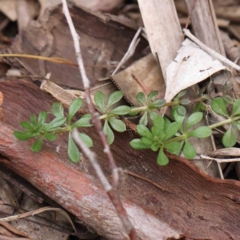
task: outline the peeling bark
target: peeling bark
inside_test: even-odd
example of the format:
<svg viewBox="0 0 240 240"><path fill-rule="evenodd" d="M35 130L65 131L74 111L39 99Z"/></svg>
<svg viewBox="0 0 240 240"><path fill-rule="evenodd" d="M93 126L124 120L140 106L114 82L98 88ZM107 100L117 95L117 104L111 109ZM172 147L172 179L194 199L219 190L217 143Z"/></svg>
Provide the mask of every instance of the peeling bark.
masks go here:
<svg viewBox="0 0 240 240"><path fill-rule="evenodd" d="M145 239L213 239L219 240L232 239L237 239L240 234L239 224L240 220L240 183L236 181L214 179L201 172L189 161L169 154L170 160L169 166L159 167L156 162L156 153L149 151L136 151L130 148L129 142L136 134L127 132L121 134L117 134L115 143L111 147L119 167L149 179L159 185L161 189L143 180L127 174L123 176L119 189L123 203L140 238ZM7 166L25 178L45 194L92 227L109 239L128 239L111 203L96 177L94 172L87 159L83 159L78 165L73 164L68 160L66 152L66 139L63 135L54 143L46 143L41 153L34 153L29 150L32 141L22 142L15 139L13 135L13 129L19 128L19 122L29 118L30 113L37 113L43 110L49 111L51 105L54 101L52 97L41 91L29 81L1 82L0 89L4 96L2 108L3 120L0 124L0 154L6 157L9 161L4 162ZM83 130L95 140L93 149L98 155L100 163L106 174L110 178L106 159L102 147L94 128L87 128ZM56 146L60 145L60 150L56 153Z"/></svg>

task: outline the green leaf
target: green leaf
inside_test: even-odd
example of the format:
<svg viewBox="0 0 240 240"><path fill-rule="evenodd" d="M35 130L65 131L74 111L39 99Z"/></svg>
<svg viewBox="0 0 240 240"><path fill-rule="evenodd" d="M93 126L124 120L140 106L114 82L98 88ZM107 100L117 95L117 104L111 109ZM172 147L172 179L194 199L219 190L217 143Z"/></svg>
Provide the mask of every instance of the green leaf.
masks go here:
<svg viewBox="0 0 240 240"><path fill-rule="evenodd" d="M177 110L177 107L174 107L172 111L172 115L174 119L178 124L179 122L179 126L181 127L184 120L185 116L179 114Z"/></svg>
<svg viewBox="0 0 240 240"><path fill-rule="evenodd" d="M111 111L110 113L113 114L120 115L124 115L128 114L131 110L131 107L124 105L120 106L119 106L112 110Z"/></svg>
<svg viewBox="0 0 240 240"><path fill-rule="evenodd" d="M48 141L52 141L56 140L57 136L56 134L48 133L44 135L45 137Z"/></svg>
<svg viewBox="0 0 240 240"><path fill-rule="evenodd" d="M199 112L194 112L196 113L191 114L187 120L187 122L185 128L186 131L191 127L199 122L200 122L203 117L203 113Z"/></svg>
<svg viewBox="0 0 240 240"><path fill-rule="evenodd" d="M177 111L179 115L184 116L186 115L186 108L180 105L178 106L177 107Z"/></svg>
<svg viewBox="0 0 240 240"><path fill-rule="evenodd" d="M206 111L206 107L202 102L198 102L195 106L194 108L194 112L197 112L203 110L201 111Z"/></svg>
<svg viewBox="0 0 240 240"><path fill-rule="evenodd" d="M227 107L225 102L222 98L218 97L216 98L214 98L211 103L211 106L214 112L218 114L223 116L228 117L227 111Z"/></svg>
<svg viewBox="0 0 240 240"><path fill-rule="evenodd" d="M94 97L94 101L98 108L104 113L105 111L105 96L103 92L99 91L96 93L95 93Z"/></svg>
<svg viewBox="0 0 240 240"><path fill-rule="evenodd" d="M182 145L180 142L172 142L170 143L169 143L165 145L164 144L164 148L168 149L166 150L173 154L178 155L179 155L180 151L181 151Z"/></svg>
<svg viewBox="0 0 240 240"><path fill-rule="evenodd" d="M42 126L45 122L47 118L48 115L47 112L43 111L39 113L38 118L38 126Z"/></svg>
<svg viewBox="0 0 240 240"><path fill-rule="evenodd" d="M145 137L142 137L141 140L141 142L147 146L149 146L149 148L150 148L153 142L153 141Z"/></svg>
<svg viewBox="0 0 240 240"><path fill-rule="evenodd" d="M154 101L153 102L150 106L150 107L159 108L163 106L166 102L166 100L164 99L159 99L161 98L157 99Z"/></svg>
<svg viewBox="0 0 240 240"><path fill-rule="evenodd" d="M91 118L91 114L86 114L84 115L73 124L72 123L72 128L85 127L93 126L92 125L90 122Z"/></svg>
<svg viewBox="0 0 240 240"><path fill-rule="evenodd" d="M151 146L151 150L155 152L159 149L160 145L158 142L154 142Z"/></svg>
<svg viewBox="0 0 240 240"><path fill-rule="evenodd" d="M66 122L66 117L58 117L54 119L49 123L45 125L45 129L48 130L52 130L61 126Z"/></svg>
<svg viewBox="0 0 240 240"><path fill-rule="evenodd" d="M240 132L240 121L238 121L234 123Z"/></svg>
<svg viewBox="0 0 240 240"><path fill-rule="evenodd" d="M108 144L111 145L113 143L114 139L114 134L110 127L109 126L108 122L106 119L105 121L103 130L107 137Z"/></svg>
<svg viewBox="0 0 240 240"><path fill-rule="evenodd" d="M64 115L64 109L62 103L58 102L57 102L52 105L51 110L52 114L56 117L63 117Z"/></svg>
<svg viewBox="0 0 240 240"><path fill-rule="evenodd" d="M153 126L151 129L152 132L154 136L156 136L160 138L161 134L164 134L165 137L165 135L163 131L158 127L157 126Z"/></svg>
<svg viewBox="0 0 240 240"><path fill-rule="evenodd" d="M180 104L184 105L188 105L192 102L188 99L181 99L180 102Z"/></svg>
<svg viewBox="0 0 240 240"><path fill-rule="evenodd" d="M184 90L180 92L177 96L178 99L182 97L186 94L186 90Z"/></svg>
<svg viewBox="0 0 240 240"><path fill-rule="evenodd" d="M164 118L162 116L158 115L153 121L154 126L158 127L160 130L161 131L163 131L164 127Z"/></svg>
<svg viewBox="0 0 240 240"><path fill-rule="evenodd" d="M68 143L68 155L70 160L75 163L79 162L80 158L80 153L78 148L74 142L72 138L72 136L71 132L69 132Z"/></svg>
<svg viewBox="0 0 240 240"><path fill-rule="evenodd" d="M230 125L227 131L224 135L222 139L223 145L226 147L231 147L235 145L237 140L236 134L234 132L231 125Z"/></svg>
<svg viewBox="0 0 240 240"><path fill-rule="evenodd" d="M145 105L146 97L144 93L140 92L136 95L136 97L138 101L139 102L143 105Z"/></svg>
<svg viewBox="0 0 240 240"><path fill-rule="evenodd" d="M146 126L148 122L148 117L147 112L144 112L144 113L141 117L139 121L139 124L142 125Z"/></svg>
<svg viewBox="0 0 240 240"><path fill-rule="evenodd" d="M153 98L157 97L158 93L158 91L152 91L148 96L148 101L153 99Z"/></svg>
<svg viewBox="0 0 240 240"><path fill-rule="evenodd" d="M240 99L238 99L233 103L232 112L231 116L236 116L240 114Z"/></svg>
<svg viewBox="0 0 240 240"><path fill-rule="evenodd" d="M31 114L30 117L30 121L35 128L37 125L37 120L35 115Z"/></svg>
<svg viewBox="0 0 240 240"><path fill-rule="evenodd" d="M14 136L19 140L27 140L36 136L34 133L30 132L26 132L14 131Z"/></svg>
<svg viewBox="0 0 240 240"><path fill-rule="evenodd" d="M74 100L73 100L71 104L70 104L68 116L68 125L69 125L74 115L75 115L82 105L82 101L83 103L82 99L78 98Z"/></svg>
<svg viewBox="0 0 240 240"><path fill-rule="evenodd" d="M152 120L156 119L154 118L157 117L159 114L153 111L150 111L149 114L151 120Z"/></svg>
<svg viewBox="0 0 240 240"><path fill-rule="evenodd" d="M137 125L137 131L140 136L145 137L149 139L153 139L153 136L149 129L145 126L143 125Z"/></svg>
<svg viewBox="0 0 240 240"><path fill-rule="evenodd" d="M26 121L22 121L24 122L21 122L21 126L26 129L31 130L33 129L33 127L31 123Z"/></svg>
<svg viewBox="0 0 240 240"><path fill-rule="evenodd" d="M183 148L183 152L184 156L188 159L191 159L195 157L196 155L196 151L193 145L191 144L190 144L186 139L185 144Z"/></svg>
<svg viewBox="0 0 240 240"><path fill-rule="evenodd" d="M93 142L91 138L86 134L82 133L79 133L79 136L82 140L88 147L92 147L93 146Z"/></svg>
<svg viewBox="0 0 240 240"><path fill-rule="evenodd" d="M232 100L231 96L227 95L225 95L224 94L223 99L227 104L233 104L233 98Z"/></svg>
<svg viewBox="0 0 240 240"><path fill-rule="evenodd" d="M211 128L210 128L206 126L202 126L194 130L189 133L188 132L188 137L192 137L203 138L209 137L212 133L212 132Z"/></svg>
<svg viewBox="0 0 240 240"><path fill-rule="evenodd" d="M158 164L164 166L162 165L167 165L169 163L169 159L168 158L165 154L163 150L163 148L161 148L158 155L157 160L157 162Z"/></svg>
<svg viewBox="0 0 240 240"><path fill-rule="evenodd" d="M113 118L108 119L110 124L114 130L116 130L118 132L122 132L126 131L126 126L124 122L118 119L113 117Z"/></svg>
<svg viewBox="0 0 240 240"><path fill-rule="evenodd" d="M107 107L107 109L111 106L119 101L121 101L119 100L123 97L123 93L120 91L116 91L114 92L110 95L110 96L108 100Z"/></svg>
<svg viewBox="0 0 240 240"><path fill-rule="evenodd" d="M142 139L134 139L130 142L130 146L135 149L137 150L148 149L152 146L151 145L145 144L140 140Z"/></svg>
<svg viewBox="0 0 240 240"><path fill-rule="evenodd" d="M167 128L164 129L166 129L165 132L165 138L163 139L167 140L174 136L178 131L179 129L179 124L176 122L171 123Z"/></svg>
<svg viewBox="0 0 240 240"><path fill-rule="evenodd" d="M39 152L42 148L43 138L41 137L38 139L37 139L31 147L31 150L34 152Z"/></svg>

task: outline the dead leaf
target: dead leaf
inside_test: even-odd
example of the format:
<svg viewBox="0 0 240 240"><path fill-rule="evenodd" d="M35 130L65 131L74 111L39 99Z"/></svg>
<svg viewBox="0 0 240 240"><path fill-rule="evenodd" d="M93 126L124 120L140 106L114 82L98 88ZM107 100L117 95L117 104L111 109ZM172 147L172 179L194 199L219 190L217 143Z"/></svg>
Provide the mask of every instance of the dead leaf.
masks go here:
<svg viewBox="0 0 240 240"><path fill-rule="evenodd" d="M197 46L197 45L188 39L186 39L182 44L182 46L178 52L177 56L174 60L167 68L167 74L166 89L165 98L167 102L171 101L176 94L185 89L191 86L204 80L220 70L228 70L219 60L215 59Z"/></svg>

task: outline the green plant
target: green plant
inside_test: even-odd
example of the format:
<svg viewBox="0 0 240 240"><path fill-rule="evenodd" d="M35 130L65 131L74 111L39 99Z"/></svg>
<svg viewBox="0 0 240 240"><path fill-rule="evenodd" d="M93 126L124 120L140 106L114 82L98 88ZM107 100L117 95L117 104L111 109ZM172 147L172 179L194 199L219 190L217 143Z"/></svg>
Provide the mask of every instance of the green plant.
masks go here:
<svg viewBox="0 0 240 240"><path fill-rule="evenodd" d="M72 138L72 132L74 128L84 127L88 127L92 126L90 123L91 118L91 114L86 114L76 121L77 122L72 123L73 118L82 105L82 99L78 98L72 102L69 108L68 115L66 118L64 115L64 111L63 107L61 103L55 103L52 105L51 112L55 118L51 122L47 123L46 121L48 117L47 112L43 111L39 113L38 118L34 115L30 115L30 121L25 121L21 122L21 126L26 130L22 131L15 131L14 134L17 139L22 140L27 140L33 138L36 140L31 147L31 151L37 152L42 149L43 140L53 141L57 138L57 134L67 132L69 133L68 140L68 155L71 161L75 163L79 161L81 156L79 151ZM81 132L79 136L80 136L87 146L91 147L93 144L92 139L87 135Z"/></svg>
<svg viewBox="0 0 240 240"><path fill-rule="evenodd" d="M164 99L159 99L157 91L151 92L148 96L143 93L138 93L136 97L141 106L135 107L123 106L114 107L114 105L122 99L123 95L121 91L116 91L110 95L107 100L103 92L97 92L94 97L95 104L101 114L100 118L104 123L103 131L107 136L108 144L114 143L114 131L121 132L126 131L126 126L122 118L125 115L140 114L139 126L137 124L137 131L141 138L131 140L130 145L135 149L150 149L153 151L158 151L157 161L159 165L166 165L169 161L165 151L178 155L182 152L186 158L191 159L195 157L196 151L194 147L188 140L193 137L200 138L209 137L212 133L212 129L222 126L227 126L227 130L222 139L224 146L229 147L235 145L237 139L235 131L240 130L240 99L233 101L230 97L218 98L212 99L211 106L215 113L226 118L224 121L208 126L196 127L196 124L202 120L203 116L202 112L197 111L186 117L186 111L184 106L193 103L187 99L182 99L186 91L183 91L176 96L172 102L166 104ZM48 123L45 123L49 115L45 112L40 112L37 118L33 115L30 116L30 121L25 121L20 124L25 130L21 132L15 131L14 136L20 140L36 139L31 148L35 152L41 151L43 139L51 141L55 140L58 134L68 132L68 154L71 162L79 162L81 155L72 138L72 130L76 128L92 126L90 122L91 118L91 114L86 114L76 121L72 123L73 118L82 105L82 99L76 99L71 103L67 116L64 115L64 110L62 104L58 103L54 103L51 109L54 119ZM165 117L162 117L157 111L160 107L173 106L172 111L172 121ZM198 98L196 103L195 110L199 109L204 110L205 106L204 100L209 99L208 95L203 95L203 90ZM84 133L80 133L80 137L90 148L93 144L92 139ZM152 123L152 127L148 127L150 118Z"/></svg>

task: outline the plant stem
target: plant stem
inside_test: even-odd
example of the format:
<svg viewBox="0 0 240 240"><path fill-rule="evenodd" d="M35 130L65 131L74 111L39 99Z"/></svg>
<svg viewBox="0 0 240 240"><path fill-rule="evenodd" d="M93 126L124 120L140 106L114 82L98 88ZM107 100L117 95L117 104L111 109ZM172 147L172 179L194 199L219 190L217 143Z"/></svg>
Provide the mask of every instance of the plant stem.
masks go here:
<svg viewBox="0 0 240 240"><path fill-rule="evenodd" d="M238 120L240 120L240 116L236 117L235 117L227 119L221 122L219 122L215 124L210 125L209 127L212 129L222 126L226 124L228 124Z"/></svg>

